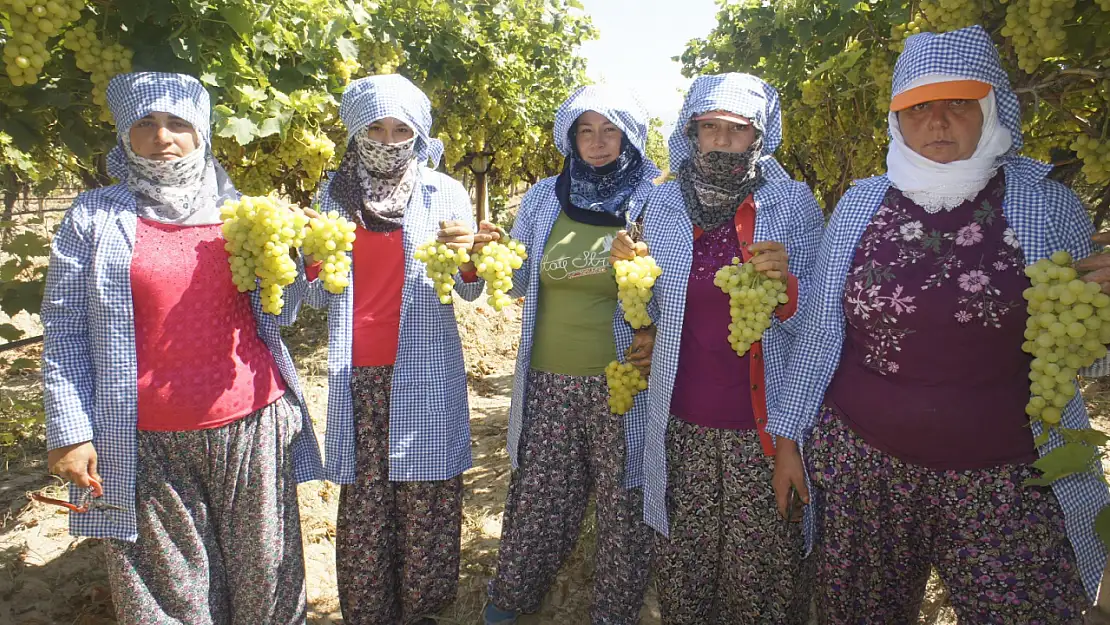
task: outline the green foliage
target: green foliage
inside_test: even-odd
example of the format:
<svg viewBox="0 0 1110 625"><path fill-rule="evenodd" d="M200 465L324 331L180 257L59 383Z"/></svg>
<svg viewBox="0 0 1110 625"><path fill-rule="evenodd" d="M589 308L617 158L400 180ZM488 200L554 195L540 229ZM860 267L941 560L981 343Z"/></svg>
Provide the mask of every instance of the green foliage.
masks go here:
<svg viewBox="0 0 1110 625"><path fill-rule="evenodd" d="M665 171L669 170L669 154L666 138L662 135L661 130L663 123L661 119L652 117L649 122L647 142L645 150L649 158L661 169Z"/></svg>
<svg viewBox="0 0 1110 625"><path fill-rule="evenodd" d="M853 181L885 170L886 122L894 61L906 35L924 30L945 31L980 22L993 35L1023 106L1026 155L1057 163L1056 177L1072 185L1092 206L1100 223L1110 209L1110 108L1110 4L1081 0L1071 10L1064 4L1037 0L1048 12L1030 11L1030 0L968 0L905 2L898 0L770 0L766 2L722 0L716 28L705 38L691 41L681 58L687 74L741 71L756 73L774 85L782 94L785 138L779 157L785 167L810 184L829 211ZM1088 147L1089 141L1104 148Z"/></svg>

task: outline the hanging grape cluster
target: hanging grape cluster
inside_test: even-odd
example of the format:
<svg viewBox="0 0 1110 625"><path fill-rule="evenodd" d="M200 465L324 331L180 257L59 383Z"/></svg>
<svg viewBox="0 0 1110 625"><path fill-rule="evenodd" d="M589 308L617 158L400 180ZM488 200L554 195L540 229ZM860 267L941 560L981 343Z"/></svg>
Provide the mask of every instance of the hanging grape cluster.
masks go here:
<svg viewBox="0 0 1110 625"><path fill-rule="evenodd" d="M356 237L356 224L340 215L337 211L330 211L312 219L309 223L309 229L304 234L302 250L304 254L321 263L319 278L328 292L339 294L350 284L351 257L348 253L353 249L353 243Z"/></svg>
<svg viewBox="0 0 1110 625"><path fill-rule="evenodd" d="M715 273L714 284L720 288L729 296L730 306L729 342L738 355L742 356L748 352L752 344L761 340L764 331L771 327L773 311L780 305L788 303L789 299L786 293L786 285L784 280L769 278L756 271L751 263L741 263L740 258L733 258L732 263L721 268Z"/></svg>
<svg viewBox="0 0 1110 625"><path fill-rule="evenodd" d="M1072 150L1076 151L1077 155L1083 162L1083 173L1091 184L1102 184L1110 182L1110 143L1086 134L1080 134L1070 146Z"/></svg>
<svg viewBox="0 0 1110 625"><path fill-rule="evenodd" d="M624 310L624 318L634 330L649 326L653 323L647 312L647 305L652 296L652 289L662 270L651 256L637 256L632 259L620 260L614 263L614 269L618 290L618 298Z"/></svg>
<svg viewBox="0 0 1110 625"><path fill-rule="evenodd" d="M503 241L494 241L487 244L478 252L474 260L478 276L486 282L487 301L499 313L512 300L507 294L513 287L512 272L522 266L527 257L525 246L518 241L507 238Z"/></svg>
<svg viewBox="0 0 1110 625"><path fill-rule="evenodd" d="M49 56L48 43L51 37L61 34L62 30L79 19L86 5L84 0L0 0L0 12L7 13L11 28L2 53L7 74L14 87L36 84Z"/></svg>
<svg viewBox="0 0 1110 625"><path fill-rule="evenodd" d="M1034 73L1046 58L1057 56L1063 53L1067 39L1065 25L1071 21L1074 13L1075 0L1000 0L1004 3L1008 3L1005 22L1001 32L1004 37L1008 37L1018 57L1018 64L1021 69L1030 74Z"/></svg>
<svg viewBox="0 0 1110 625"><path fill-rule="evenodd" d="M613 414L622 415L626 413L632 408L635 395L641 391L646 389L648 384L636 367L629 363L624 363L614 360L607 365L605 372L609 392L608 403L610 410Z"/></svg>
<svg viewBox="0 0 1110 625"><path fill-rule="evenodd" d="M445 244L433 240L418 246L414 254L414 259L426 263L426 275L434 282L437 295L441 303L445 305L453 303L453 292L455 281L455 276L458 272L460 265L471 261L467 250L461 248L456 250L452 249Z"/></svg>
<svg viewBox="0 0 1110 625"><path fill-rule="evenodd" d="M982 15L981 3L977 0L922 0L919 7L926 20L933 27L929 29L935 32L946 32L971 26L980 22Z"/></svg>
<svg viewBox="0 0 1110 625"><path fill-rule="evenodd" d="M1097 283L1079 280L1068 251L1057 251L1048 259L1041 259L1024 271L1033 285L1024 291L1028 315L1023 351L1035 356L1030 366L1031 396L1026 408L1027 415L1053 425L1060 421L1063 409L1075 394L1075 382L1078 371L1106 355L1106 344L1110 342L1110 296L1103 293Z"/></svg>
<svg viewBox="0 0 1110 625"><path fill-rule="evenodd" d="M304 230L309 220L301 211L274 197L255 197L245 196L236 201L227 201L221 208L222 228L234 283L240 292L253 291L260 285L263 310L274 315L280 314L283 307L283 287L293 283L297 275L297 267L289 251L300 246L304 236Z"/></svg>
<svg viewBox="0 0 1110 625"><path fill-rule="evenodd" d="M75 61L78 69L88 73L93 84L92 96L94 102L99 108L99 119L103 122L111 122L111 116L108 108L106 95L108 84L114 75L131 71L133 52L118 43L107 39L102 40L97 36L95 27L92 21L87 21L67 32L64 41L64 46L75 53Z"/></svg>
<svg viewBox="0 0 1110 625"><path fill-rule="evenodd" d="M314 131L305 127L300 127L287 140L282 142L277 150L277 157L289 170L300 165L306 173L306 179L314 185L321 177L332 161L335 155L335 144L324 132Z"/></svg>

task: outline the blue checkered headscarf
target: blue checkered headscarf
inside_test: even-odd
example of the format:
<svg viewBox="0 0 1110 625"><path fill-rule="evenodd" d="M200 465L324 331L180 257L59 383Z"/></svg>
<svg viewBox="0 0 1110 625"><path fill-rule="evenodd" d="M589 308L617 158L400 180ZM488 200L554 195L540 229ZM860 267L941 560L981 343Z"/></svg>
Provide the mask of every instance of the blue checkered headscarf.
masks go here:
<svg viewBox="0 0 1110 625"><path fill-rule="evenodd" d="M908 38L895 66L892 84L893 95L898 95L920 78L934 74L949 75L990 84L993 88L997 103L999 122L1010 131L1012 142L1011 154L1019 151L1023 144L1019 103L1000 60L996 47L988 34L981 26L976 25L945 33L921 33Z"/></svg>
<svg viewBox="0 0 1110 625"><path fill-rule="evenodd" d="M756 76L739 72L697 77L692 83L669 141L669 151L672 171L677 171L691 156L695 147L687 132L687 125L695 117L708 112L718 110L726 111L749 119L754 127L762 132L762 161L773 160L773 154L782 142L782 129L780 103L777 91L770 85Z"/></svg>
<svg viewBox="0 0 1110 625"><path fill-rule="evenodd" d="M444 151L442 142L430 136L433 119L430 100L416 85L402 76L394 74L365 77L351 82L343 93L339 113L348 130L348 141L372 123L387 117L399 119L412 128L416 136L415 154L418 162L423 163L430 160L433 168L437 167Z"/></svg>

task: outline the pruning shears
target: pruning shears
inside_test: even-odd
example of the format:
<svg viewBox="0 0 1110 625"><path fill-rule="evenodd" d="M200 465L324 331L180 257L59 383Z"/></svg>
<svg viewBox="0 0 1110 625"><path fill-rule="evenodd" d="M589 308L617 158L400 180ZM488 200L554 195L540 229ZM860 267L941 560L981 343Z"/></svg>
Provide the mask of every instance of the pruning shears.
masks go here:
<svg viewBox="0 0 1110 625"><path fill-rule="evenodd" d="M90 486L84 490L77 503L73 503L48 497L38 492L31 493L27 496L32 500L47 504L63 507L72 512L82 514L94 510L105 510L118 511L123 509L119 506L102 502L103 488L100 482L90 477Z"/></svg>

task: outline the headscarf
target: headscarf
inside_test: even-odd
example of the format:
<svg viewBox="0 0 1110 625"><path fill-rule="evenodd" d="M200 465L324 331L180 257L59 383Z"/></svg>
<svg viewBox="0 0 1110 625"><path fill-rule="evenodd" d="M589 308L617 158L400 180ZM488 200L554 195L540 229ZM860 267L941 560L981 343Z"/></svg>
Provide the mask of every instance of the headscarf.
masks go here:
<svg viewBox="0 0 1110 625"><path fill-rule="evenodd" d="M887 179L910 199L930 212L952 209L977 195L995 174L1005 158L1019 150L1023 144L1018 100L1001 65L997 51L988 34L979 25L941 34L923 33L909 37L896 65L893 78L893 96L924 85L968 79L990 84L992 90L979 101L983 114L982 133L975 151L970 158L945 164L935 162L916 153L905 144L895 111L888 114L889 132L891 139L887 157Z"/></svg>
<svg viewBox="0 0 1110 625"><path fill-rule="evenodd" d="M344 92L339 112L348 130L348 148L343 160L329 187L329 194L353 215L364 228L378 232L387 232L402 228L405 209L420 179L419 170L421 165L431 160L431 167L437 166L443 152L443 143L429 136L432 123L431 104L425 94L411 82L399 74L366 77L352 82ZM397 118L411 128L415 136L408 141L397 144L386 144L369 138L365 131L370 124L387 117Z"/></svg>
<svg viewBox="0 0 1110 625"><path fill-rule="evenodd" d="M781 114L777 91L762 79L749 74L727 73L719 75L698 77L692 84L679 116L679 122L670 138L671 165L681 189L687 213L693 225L709 231L732 219L741 201L760 188L765 180L789 177L774 158L773 153L781 143ZM713 151L703 153L698 149L695 117L718 109L749 119L756 132L756 138L744 153L732 153Z"/></svg>
<svg viewBox="0 0 1110 625"><path fill-rule="evenodd" d="M556 111L555 134L556 145L565 158L563 170L556 181L556 194L565 213L577 221L598 225L624 225L628 199L639 185L658 176L660 172L657 166L645 157L648 117L647 112L630 93L609 86L593 85L579 88ZM614 162L601 167L595 167L586 162L578 153L576 142L576 127L578 119L589 110L600 114L622 131L620 153Z"/></svg>
<svg viewBox="0 0 1110 625"><path fill-rule="evenodd" d="M118 75L112 78L107 89L107 100L116 124L118 145L109 156L110 172L122 180L135 195L139 217L163 223L188 226L220 223L219 207L223 201L236 195L234 187L224 171L211 155L210 102L208 93L197 79L188 75L157 72L138 72ZM156 111L174 115L190 123L197 133L198 144L192 152L179 159L164 161L144 158L135 153L130 143L130 130L137 121Z"/></svg>

